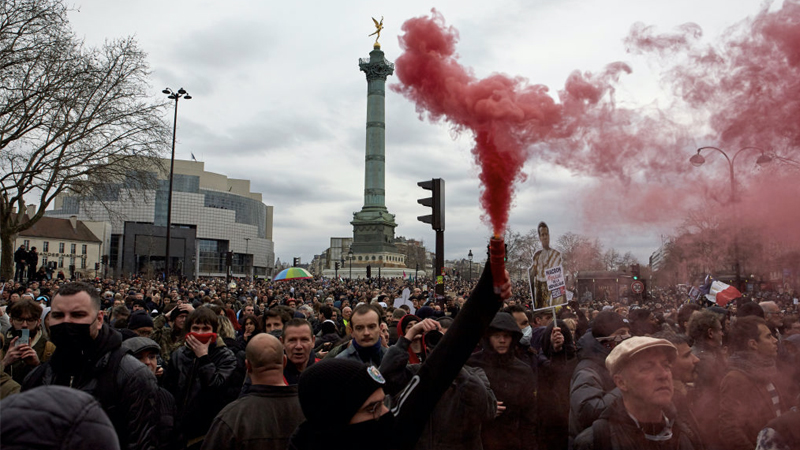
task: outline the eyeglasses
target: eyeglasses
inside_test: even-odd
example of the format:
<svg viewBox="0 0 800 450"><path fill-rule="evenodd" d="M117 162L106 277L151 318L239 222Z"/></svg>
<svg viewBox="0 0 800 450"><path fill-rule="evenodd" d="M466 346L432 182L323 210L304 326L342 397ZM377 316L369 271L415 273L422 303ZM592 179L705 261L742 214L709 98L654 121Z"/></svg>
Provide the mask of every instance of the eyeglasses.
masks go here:
<svg viewBox="0 0 800 450"><path fill-rule="evenodd" d="M391 404L391 396L387 394L383 399L371 403L367 405L363 410L371 415L372 415L374 419L378 419L382 410L381 406L385 406L388 410Z"/></svg>
<svg viewBox="0 0 800 450"><path fill-rule="evenodd" d="M22 318L12 318L11 320L14 325L20 326L24 323L26 323L31 326L35 326L37 324L38 320L39 319L34 318L30 318L26 319Z"/></svg>

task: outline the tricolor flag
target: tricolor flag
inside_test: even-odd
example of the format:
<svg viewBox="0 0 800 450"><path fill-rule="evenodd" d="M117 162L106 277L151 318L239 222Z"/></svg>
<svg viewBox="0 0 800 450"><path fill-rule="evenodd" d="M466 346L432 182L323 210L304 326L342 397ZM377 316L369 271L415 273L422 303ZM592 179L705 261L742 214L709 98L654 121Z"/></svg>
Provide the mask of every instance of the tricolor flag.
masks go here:
<svg viewBox="0 0 800 450"><path fill-rule="evenodd" d="M725 307L731 301L742 296L742 294L734 287L719 281L713 280L710 285L709 292L706 296L707 299L721 307Z"/></svg>

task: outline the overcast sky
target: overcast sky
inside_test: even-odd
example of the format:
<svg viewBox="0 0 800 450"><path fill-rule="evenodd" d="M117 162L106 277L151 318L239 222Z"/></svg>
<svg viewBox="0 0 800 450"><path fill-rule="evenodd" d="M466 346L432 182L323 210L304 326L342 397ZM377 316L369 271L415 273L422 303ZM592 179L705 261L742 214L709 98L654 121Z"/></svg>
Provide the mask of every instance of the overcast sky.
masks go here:
<svg viewBox="0 0 800 450"><path fill-rule="evenodd" d="M625 61L634 71L620 81L617 93L621 105L640 105L669 100L659 84L657 67L626 52L622 41L634 23L642 22L666 33L689 21L701 26L706 39L715 39L729 26L757 12L759 2L738 0L598 0L392 1L214 1L204 0L158 1L78 0L70 17L75 32L90 45L100 45L105 39L134 35L149 58L154 97L165 87L185 88L194 98L179 104L176 158L189 160L192 152L210 171L251 181L251 191L262 193L265 204L274 206L274 238L276 254L283 262L299 255L305 263L328 247L330 237L352 237L351 215L363 205L366 80L357 63L372 49L372 17L384 17L382 48L391 62L401 55L398 40L404 20L428 14L434 6L460 34L458 48L461 64L471 67L479 78L498 71L558 90L572 71L600 71L608 62ZM386 96L386 204L398 224L396 235L421 239L432 249L435 233L415 218L427 211L415 201L424 196L416 181L439 177L446 179L446 259L464 258L471 248L480 260L491 229L481 219L477 170L471 157L472 137L468 134L455 135L446 124L421 121L411 102L389 89ZM526 232L542 220L549 222L552 237L570 231L599 237L605 246L633 252L643 263L677 223L664 223L661 228L586 223L577 193L595 186L597 182L539 162L524 167L529 179L518 187L509 227Z"/></svg>

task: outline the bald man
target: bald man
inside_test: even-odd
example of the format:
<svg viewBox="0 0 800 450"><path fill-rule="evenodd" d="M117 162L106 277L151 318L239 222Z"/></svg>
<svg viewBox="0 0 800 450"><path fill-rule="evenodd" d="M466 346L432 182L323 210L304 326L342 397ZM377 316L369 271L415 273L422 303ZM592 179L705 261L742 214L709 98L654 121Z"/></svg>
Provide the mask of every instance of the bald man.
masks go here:
<svg viewBox="0 0 800 450"><path fill-rule="evenodd" d="M246 369L252 384L247 394L225 407L214 420L201 449L286 449L290 438L296 427L305 420L299 404L297 386L288 386L282 374L287 361L282 343L272 335L263 333L252 337L246 348Z"/></svg>

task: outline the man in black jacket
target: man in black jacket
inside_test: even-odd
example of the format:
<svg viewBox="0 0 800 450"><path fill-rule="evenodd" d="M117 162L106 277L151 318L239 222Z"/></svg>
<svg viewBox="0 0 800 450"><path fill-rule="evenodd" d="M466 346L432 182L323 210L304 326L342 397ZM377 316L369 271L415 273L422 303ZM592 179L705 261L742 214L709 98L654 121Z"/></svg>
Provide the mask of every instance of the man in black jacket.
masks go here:
<svg viewBox="0 0 800 450"><path fill-rule="evenodd" d="M233 399L227 396L229 381L237 365L236 357L231 350L226 347L223 340L217 336L219 316L207 307L200 307L192 312L186 320L185 328L189 331L185 338L185 345L174 351L165 374L164 387L173 394L178 406L179 425L188 448L200 448L204 436L214 418L224 406Z"/></svg>
<svg viewBox="0 0 800 450"><path fill-rule="evenodd" d="M523 335L512 315L501 311L494 317L482 342L483 349L470 358L466 365L483 369L498 402L498 417L483 426L482 435L483 449L488 450L513 449L536 449L536 404L535 389L536 381L529 365L516 358L515 349Z"/></svg>
<svg viewBox="0 0 800 450"><path fill-rule="evenodd" d="M14 281L22 283L24 279L26 269L28 252L26 250L24 245L20 245L20 246L14 253L15 270Z"/></svg>
<svg viewBox="0 0 800 450"><path fill-rule="evenodd" d="M36 247L31 247L30 251L27 254L26 260L27 266L27 276L29 284L35 280L37 267L38 265L38 255Z"/></svg>
<svg viewBox="0 0 800 450"><path fill-rule="evenodd" d="M61 287L52 302L49 320L51 340L57 347L50 361L39 366L27 376L23 385L23 391L42 385L57 385L68 386L92 394L101 404L111 420L118 435L121 449L150 449L155 447L155 441L157 384L154 375L141 363L121 349L122 338L120 334L106 325L99 292L91 285L80 282L72 282Z"/></svg>
<svg viewBox="0 0 800 450"><path fill-rule="evenodd" d="M298 399L297 385L287 386L283 376L283 369L287 361L283 346L278 339L271 335L262 333L253 337L248 344L246 350L246 362L247 372L252 382L247 394L225 407L214 420L204 441L202 449L217 449L244 450L248 449L285 450L290 437L297 426L303 422L304 418Z"/></svg>
<svg viewBox="0 0 800 450"><path fill-rule="evenodd" d="M413 448L420 436L441 396L449 388L504 300L511 297L511 288L508 272L504 273L499 295L495 294L491 271L491 263L487 263L479 283L448 331L411 380L388 408L385 402L384 379L379 370L360 361L343 358L326 359L304 370L298 385L301 406L306 419L295 432L290 441L289 448L301 450L324 448L328 450L346 449L351 450L368 449L372 450Z"/></svg>

